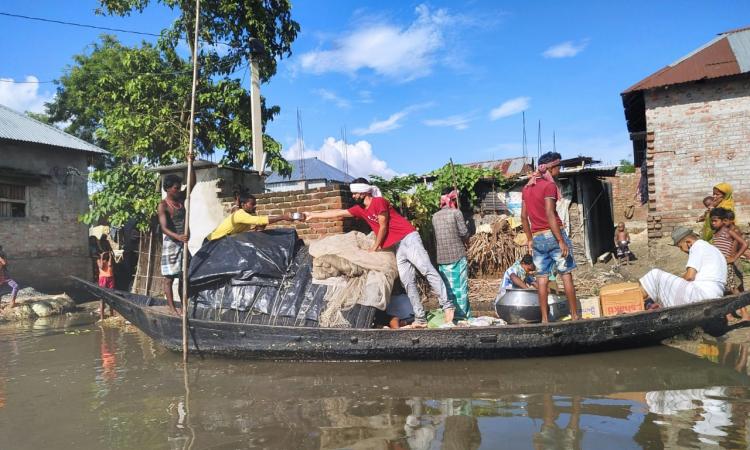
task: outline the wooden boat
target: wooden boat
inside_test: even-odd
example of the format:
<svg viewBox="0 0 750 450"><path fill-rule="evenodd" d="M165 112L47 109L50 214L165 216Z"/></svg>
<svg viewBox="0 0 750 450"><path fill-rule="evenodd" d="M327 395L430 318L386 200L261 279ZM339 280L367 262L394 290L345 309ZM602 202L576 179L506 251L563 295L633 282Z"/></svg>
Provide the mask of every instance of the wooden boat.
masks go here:
<svg viewBox="0 0 750 450"><path fill-rule="evenodd" d="M725 315L750 303L750 293L678 306L603 318L553 323L443 329L399 330L379 329L298 327L197 319L189 319L189 350L194 353L218 355L235 358L285 360L409 360L492 359L561 355L631 348L658 344L663 340L699 327L716 336L730 331ZM76 278L87 290L101 298L147 335L171 350L182 351L182 319L167 312L165 300L102 288L92 283Z"/></svg>

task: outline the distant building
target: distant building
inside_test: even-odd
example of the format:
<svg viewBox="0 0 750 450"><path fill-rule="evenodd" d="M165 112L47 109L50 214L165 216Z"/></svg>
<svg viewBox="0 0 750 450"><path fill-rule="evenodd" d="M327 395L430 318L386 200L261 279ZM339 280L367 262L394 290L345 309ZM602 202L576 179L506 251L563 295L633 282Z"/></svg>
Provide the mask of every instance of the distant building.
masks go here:
<svg viewBox="0 0 750 450"><path fill-rule="evenodd" d="M343 184L350 183L354 177L316 158L307 158L299 160L290 160L289 162L293 168L291 175L287 178L276 173L272 173L265 181L266 192L281 192L301 190L307 190L330 186L334 184Z"/></svg>
<svg viewBox="0 0 750 450"><path fill-rule="evenodd" d="M695 225L695 220L703 211L702 198L711 194L712 186L720 182L729 182L733 187L739 223L746 224L750 217L750 131L750 27L725 32L689 54L640 81L621 94L633 147L634 163L639 167L645 164L648 193L648 238L668 236L675 226L683 224Z"/></svg>
<svg viewBox="0 0 750 450"><path fill-rule="evenodd" d="M8 256L11 275L23 286L30 286L38 290L59 292L69 290L72 282L67 278L72 275L88 279L92 278L92 267L88 252L88 227L77 220L89 209L87 186L88 168L95 157L106 153L106 151L55 128L0 105L0 242Z"/></svg>

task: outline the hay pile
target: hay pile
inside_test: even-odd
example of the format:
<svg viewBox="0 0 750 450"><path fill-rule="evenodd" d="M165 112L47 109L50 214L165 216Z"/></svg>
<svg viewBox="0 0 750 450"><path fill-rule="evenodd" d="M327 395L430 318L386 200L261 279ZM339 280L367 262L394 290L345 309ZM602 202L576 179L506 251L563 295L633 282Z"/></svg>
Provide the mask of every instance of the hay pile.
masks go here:
<svg viewBox="0 0 750 450"><path fill-rule="evenodd" d="M523 256L526 250L524 246L517 245L514 241L518 232L511 227L507 220L502 219L492 224L488 229L478 229L476 234L470 238L467 256L470 277L476 277L502 275L515 261Z"/></svg>

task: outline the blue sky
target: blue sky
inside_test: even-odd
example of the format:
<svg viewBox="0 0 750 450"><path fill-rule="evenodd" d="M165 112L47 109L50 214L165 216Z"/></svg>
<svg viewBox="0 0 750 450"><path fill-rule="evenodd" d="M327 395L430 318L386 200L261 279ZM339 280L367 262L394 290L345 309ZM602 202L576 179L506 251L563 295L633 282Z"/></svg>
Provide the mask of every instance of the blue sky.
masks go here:
<svg viewBox="0 0 750 450"><path fill-rule="evenodd" d="M551 149L554 130L557 149L564 156L589 155L612 163L631 156L619 92L713 38L719 32L750 25L750 1L636 1L618 2L496 1L432 2L406 1L344 1L302 0L294 2L293 16L301 25L301 32L293 47L293 56L281 62L276 76L261 89L269 102L281 106L282 113L269 127L268 132L283 144L287 158L298 158L296 110L301 109L306 156L317 156L339 167L343 165L342 127L347 129L349 171L356 175L426 172L449 161L466 162L511 157L521 155L522 124L521 111L525 111L529 154L537 153L537 123L541 119L543 151ZM59 77L73 56L99 37L100 31L0 17L4 37L0 43L0 79L47 81ZM156 32L169 25L176 13L157 6L149 7L144 13L122 18L95 16L96 0L77 0L73 2L3 0L0 11L104 26ZM17 109L38 111L54 92L53 84L15 84L0 81L0 102ZM135 45L142 37L119 33L122 42Z"/></svg>

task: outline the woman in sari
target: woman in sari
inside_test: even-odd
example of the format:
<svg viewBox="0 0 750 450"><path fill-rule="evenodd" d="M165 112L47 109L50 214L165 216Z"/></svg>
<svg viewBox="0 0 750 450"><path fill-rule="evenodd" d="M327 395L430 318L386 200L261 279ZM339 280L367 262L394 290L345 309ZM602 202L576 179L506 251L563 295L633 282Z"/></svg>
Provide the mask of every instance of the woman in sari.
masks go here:
<svg viewBox="0 0 750 450"><path fill-rule="evenodd" d="M713 187L712 201L706 203L708 210L719 207L735 212L735 208L734 201L732 197L733 190L731 185L728 183L719 183ZM710 216L706 211L699 221L703 221L703 226L700 238L710 243L713 238L713 230L711 226L711 220Z"/></svg>

